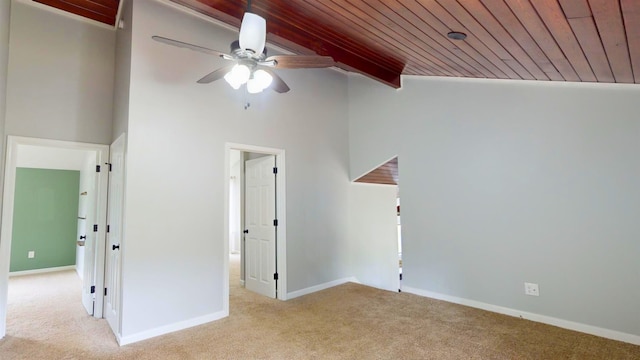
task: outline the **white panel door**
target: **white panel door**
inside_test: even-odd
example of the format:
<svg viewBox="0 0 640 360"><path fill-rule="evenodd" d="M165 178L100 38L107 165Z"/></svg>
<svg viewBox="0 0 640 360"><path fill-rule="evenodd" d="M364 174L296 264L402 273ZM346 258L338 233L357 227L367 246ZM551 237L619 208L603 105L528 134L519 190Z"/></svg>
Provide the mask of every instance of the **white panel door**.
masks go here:
<svg viewBox="0 0 640 360"><path fill-rule="evenodd" d="M245 287L250 290L272 298L276 298L276 282L273 277L276 272L276 227L274 223L276 206L275 195L275 175L273 171L275 164L275 156L270 155L256 159L246 161L245 166L245 228L247 232L245 236Z"/></svg>
<svg viewBox="0 0 640 360"><path fill-rule="evenodd" d="M109 176L108 211L107 221L109 228L107 235L106 250L105 282L104 309L104 314L114 334L119 334L120 316L121 260L121 253L123 229L122 227L123 219L124 186L125 168L125 137L123 133L111 146L110 158L111 168Z"/></svg>
<svg viewBox="0 0 640 360"><path fill-rule="evenodd" d="M81 201L85 201L85 206L86 212L80 215L85 215L85 219L81 219L80 233L85 236L84 243L84 256L82 301L85 308L90 315L94 315L95 306L96 264L98 237L98 232L94 232L93 225L98 223L97 214L99 213L97 208L99 205L98 192L101 188L100 183L102 175L107 172L103 169L100 173L96 172L88 175L93 177L91 188L87 189L87 194L81 197ZM96 153L96 160L93 167L99 163L99 155ZM93 292L90 290L94 288Z"/></svg>

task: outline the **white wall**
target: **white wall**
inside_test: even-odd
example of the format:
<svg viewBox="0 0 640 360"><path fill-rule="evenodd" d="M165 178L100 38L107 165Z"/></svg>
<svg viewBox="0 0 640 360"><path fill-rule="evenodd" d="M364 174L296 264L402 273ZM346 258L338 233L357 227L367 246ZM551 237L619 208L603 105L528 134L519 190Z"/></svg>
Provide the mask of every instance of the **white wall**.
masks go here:
<svg viewBox="0 0 640 360"><path fill-rule="evenodd" d="M358 281L362 284L391 291L399 291L399 268L397 218L397 186L373 184L352 183L349 198L349 240L344 249L351 255L350 264Z"/></svg>
<svg viewBox="0 0 640 360"><path fill-rule="evenodd" d="M96 162L96 154L92 152L87 151L80 171L80 196L79 201L78 216L86 219L78 219L78 235L86 235L85 243L95 241L92 226L95 222L96 218L95 210L97 205L97 195L95 166ZM85 252L85 246L76 246L76 270L81 279L84 276ZM81 194L86 192L86 196Z"/></svg>
<svg viewBox="0 0 640 360"><path fill-rule="evenodd" d="M78 235L87 233L87 221L94 219L95 214L93 213L96 205L95 184L95 172L96 154L92 151L44 147L40 146L22 145L18 147L18 154L16 162L16 167L80 171L80 193L87 191L87 196L80 195L78 207L78 217L87 217L88 220L78 219ZM76 246L76 271L81 278L83 278L84 270L84 247Z"/></svg>
<svg viewBox="0 0 640 360"><path fill-rule="evenodd" d="M223 312L224 243L224 190L225 143L229 142L285 149L287 162L287 244L288 290L295 291L349 276L346 255L340 250L347 239L348 164L347 107L347 80L343 74L329 70L279 71L293 90L287 94L268 92L250 98L251 108L243 110L243 92L232 90L224 81L204 86L196 83L198 79L226 62L218 58L152 41L151 36L156 34L225 51L237 34L154 1L142 0L133 2L133 25L130 102L129 106L126 217L123 268L122 336L129 339L159 333L175 327L213 318Z"/></svg>
<svg viewBox="0 0 640 360"><path fill-rule="evenodd" d="M121 15L121 19L123 24L123 28L118 28L116 33L115 54L115 69L113 119L112 141L115 141L121 134L126 132L128 126L129 108L130 81L131 61L132 18L132 6L133 0L122 2Z"/></svg>
<svg viewBox="0 0 640 360"><path fill-rule="evenodd" d="M11 1L5 1L0 2L0 149L2 149L0 154L0 189L3 189L4 177L4 168L5 158L4 153L5 145L5 130L6 102L6 95L8 71L9 45L11 6ZM0 319L5 318L0 315Z"/></svg>
<svg viewBox="0 0 640 360"><path fill-rule="evenodd" d="M105 144L110 143L111 135L114 71L115 31L43 10L34 6L14 1L11 8L11 26L7 97L6 134L43 138Z"/></svg>
<svg viewBox="0 0 640 360"><path fill-rule="evenodd" d="M0 4L0 129L4 129L5 106L6 94L7 72L8 68L9 46L10 23L11 7L11 1L2 1ZM0 145L4 143L4 137L3 135L0 144Z"/></svg>
<svg viewBox="0 0 640 360"><path fill-rule="evenodd" d="M87 155L87 151L70 149L54 148L49 148L41 146L21 145L19 148L19 156L16 163L16 167L37 168L67 170L81 170L85 165Z"/></svg>
<svg viewBox="0 0 640 360"><path fill-rule="evenodd" d="M390 89L358 76L349 78L351 178L356 178L385 159L398 154L402 162L403 286L576 322L636 336L640 335L640 241L640 186L640 124L639 111L640 87L634 85L579 84L534 82L404 78L402 90ZM540 297L524 296L524 281L540 284Z"/></svg>
<svg viewBox="0 0 640 360"><path fill-rule="evenodd" d="M241 200L241 191L242 181L241 172L244 167L244 162L242 161L242 153L237 150L230 150L230 177L229 202L229 251L232 253L239 253L241 249L240 245L241 233L241 211L242 207Z"/></svg>

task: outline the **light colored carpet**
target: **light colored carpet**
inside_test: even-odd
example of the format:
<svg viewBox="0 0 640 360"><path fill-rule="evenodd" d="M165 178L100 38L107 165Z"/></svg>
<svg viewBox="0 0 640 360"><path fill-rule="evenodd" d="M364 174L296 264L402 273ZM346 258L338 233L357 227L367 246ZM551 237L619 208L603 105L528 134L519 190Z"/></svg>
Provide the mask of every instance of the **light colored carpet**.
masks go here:
<svg viewBox="0 0 640 360"><path fill-rule="evenodd" d="M10 282L8 336L0 342L0 359L286 359L581 359L640 359L640 347L515 318L402 293L387 292L355 284L347 284L285 302L268 299L254 294L238 286L239 268L237 257L232 257L230 316L222 320L119 348L105 320L96 320L86 315L80 301L80 283L74 272L13 278Z"/></svg>

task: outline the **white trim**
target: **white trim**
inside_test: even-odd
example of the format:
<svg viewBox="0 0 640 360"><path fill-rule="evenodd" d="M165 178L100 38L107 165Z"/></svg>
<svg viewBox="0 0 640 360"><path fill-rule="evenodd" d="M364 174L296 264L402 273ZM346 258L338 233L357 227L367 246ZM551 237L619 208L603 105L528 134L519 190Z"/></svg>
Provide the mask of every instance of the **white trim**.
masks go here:
<svg viewBox="0 0 640 360"><path fill-rule="evenodd" d="M536 80L514 79L475 78L461 77L434 76L412 75L406 75L402 74L400 79L435 82L447 82L470 83L499 84L513 84L537 86L586 88L597 89L607 88L614 89L637 89L637 84L631 83L610 83L588 82L564 81L544 81ZM397 90L402 90L402 88L398 88Z"/></svg>
<svg viewBox="0 0 640 360"><path fill-rule="evenodd" d="M230 314L226 311L222 311L210 314L171 324L148 330L124 337L116 336L120 346L122 346L141 341L155 337L171 333L200 325L218 320L228 316Z"/></svg>
<svg viewBox="0 0 640 360"><path fill-rule="evenodd" d="M120 0L119 3L118 7L114 24L114 30L118 30L122 16L123 6L124 2L129 0ZM124 23L125 27L129 25L130 24L125 24ZM134 0L130 0L132 1Z"/></svg>
<svg viewBox="0 0 640 360"><path fill-rule="evenodd" d="M241 279L240 281L240 285L241 287L245 287L245 280Z"/></svg>
<svg viewBox="0 0 640 360"><path fill-rule="evenodd" d="M230 150L276 155L276 164L278 168L278 175L276 178L276 201L277 205L276 212L276 217L278 221L277 247L276 252L277 256L278 288L277 298L280 300L288 300L287 290L286 251L286 235L287 231L286 212L286 165L285 150L281 149L242 144L227 142L225 146L224 197L224 255L229 253L229 240L230 235L229 222L229 198L230 176ZM223 307L224 311L229 312L229 256L225 256L224 259Z"/></svg>
<svg viewBox="0 0 640 360"><path fill-rule="evenodd" d="M65 266L45 268L29 270L9 272L9 277L16 277L29 275L49 273L56 272L71 270L75 270L77 265L68 265L70 266Z"/></svg>
<svg viewBox="0 0 640 360"><path fill-rule="evenodd" d="M114 27L110 25L91 19L78 15L65 11L55 8L55 7L38 3L32 0L15 0L18 2L30 6L52 13L66 17L71 19L89 24L113 31ZM116 23L117 26L117 20Z"/></svg>
<svg viewBox="0 0 640 360"><path fill-rule="evenodd" d="M24 145L90 151L94 151L98 157L97 162L102 163L108 159L109 145L74 142L15 136L7 136L6 149L5 170L0 237L0 339L6 335L6 319L7 313L9 268L13 227L13 213L15 189L15 178L19 146ZM106 172L102 172L100 183L100 192L97 199L99 211L96 215L96 222L99 226L99 230L96 236L97 240L96 249L96 272L95 285L98 289L103 288L104 271L106 215ZM102 318L102 298L96 297L94 317Z"/></svg>
<svg viewBox="0 0 640 360"><path fill-rule="evenodd" d="M300 290L294 291L288 294L288 299L292 299L309 294L323 290L340 285L350 282L357 283L361 283L354 277L350 277L346 278L343 278L317 285L306 288Z"/></svg>
<svg viewBox="0 0 640 360"><path fill-rule="evenodd" d="M518 310L467 299L405 286L403 286L403 292L440 300L502 314L559 327L614 340L640 345L640 336L594 326L557 318Z"/></svg>

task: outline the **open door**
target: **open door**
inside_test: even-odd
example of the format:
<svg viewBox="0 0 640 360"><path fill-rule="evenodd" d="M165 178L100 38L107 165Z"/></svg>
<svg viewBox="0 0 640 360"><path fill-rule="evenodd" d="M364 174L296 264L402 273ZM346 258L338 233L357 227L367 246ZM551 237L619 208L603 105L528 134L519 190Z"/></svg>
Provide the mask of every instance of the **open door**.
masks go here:
<svg viewBox="0 0 640 360"><path fill-rule="evenodd" d="M247 289L272 298L276 298L276 231L277 227L276 218L276 192L275 156L269 155L256 159L245 161L245 285Z"/></svg>
<svg viewBox="0 0 640 360"><path fill-rule="evenodd" d="M98 151L92 156L94 160L87 165L87 172L91 171L91 186L80 196L87 196L86 213L80 214L79 215L79 220L83 222L83 233L85 238L79 240L84 242L82 302L88 313L96 317L102 317L102 298L96 296L97 289L101 288L103 283L101 276L103 273L101 269L104 265L104 253L100 251L101 239L104 239L105 231L104 220L106 216L106 209L105 202L100 199L106 197L108 182L108 168L99 165L104 163L108 155L105 150L104 154ZM83 220L80 215L85 215Z"/></svg>
<svg viewBox="0 0 640 360"><path fill-rule="evenodd" d="M110 158L109 186L108 199L108 212L107 221L109 229L106 244L106 255L104 301L104 316L115 334L119 337L120 315L121 264L121 253L123 230L123 213L124 191L125 165L125 135L123 134L111 145Z"/></svg>

